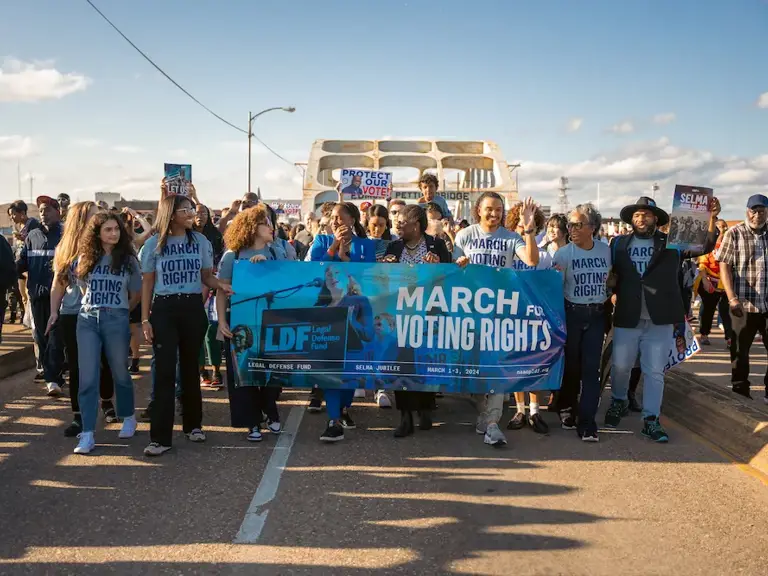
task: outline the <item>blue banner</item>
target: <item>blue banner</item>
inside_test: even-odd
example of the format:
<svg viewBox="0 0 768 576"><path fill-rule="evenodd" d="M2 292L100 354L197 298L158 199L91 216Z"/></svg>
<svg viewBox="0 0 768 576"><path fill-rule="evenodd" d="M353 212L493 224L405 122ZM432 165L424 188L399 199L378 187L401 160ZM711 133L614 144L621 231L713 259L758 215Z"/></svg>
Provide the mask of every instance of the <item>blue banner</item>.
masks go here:
<svg viewBox="0 0 768 576"><path fill-rule="evenodd" d="M246 260L234 262L230 328L237 386L273 384L294 387L397 389L471 393L559 389L563 372L565 331L562 275L553 270L517 272L513 270L471 265L463 269L454 264L419 265L266 261L253 264Z"/></svg>

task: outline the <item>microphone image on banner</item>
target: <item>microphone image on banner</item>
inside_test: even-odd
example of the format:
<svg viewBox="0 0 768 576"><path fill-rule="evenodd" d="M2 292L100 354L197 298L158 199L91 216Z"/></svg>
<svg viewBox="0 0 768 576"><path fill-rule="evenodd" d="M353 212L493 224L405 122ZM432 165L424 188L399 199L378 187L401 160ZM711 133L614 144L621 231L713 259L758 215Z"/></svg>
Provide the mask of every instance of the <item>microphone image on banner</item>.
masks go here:
<svg viewBox="0 0 768 576"><path fill-rule="evenodd" d="M278 294L285 294L285 297L290 296L294 294L303 288L321 288L325 282L320 278L316 278L309 282L291 287L273 291L271 291L235 302L230 303L232 307L249 302L262 299L267 303L267 307L269 308Z"/></svg>

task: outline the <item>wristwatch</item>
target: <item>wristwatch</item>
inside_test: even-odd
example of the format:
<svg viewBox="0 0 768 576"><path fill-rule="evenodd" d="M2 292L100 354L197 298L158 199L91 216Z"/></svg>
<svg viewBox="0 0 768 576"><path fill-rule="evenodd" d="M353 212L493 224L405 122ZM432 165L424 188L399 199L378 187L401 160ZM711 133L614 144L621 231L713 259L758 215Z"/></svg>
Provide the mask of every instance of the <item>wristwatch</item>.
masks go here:
<svg viewBox="0 0 768 576"><path fill-rule="evenodd" d="M533 229L524 230L524 234L526 235L530 234L535 233L535 228L531 228Z"/></svg>

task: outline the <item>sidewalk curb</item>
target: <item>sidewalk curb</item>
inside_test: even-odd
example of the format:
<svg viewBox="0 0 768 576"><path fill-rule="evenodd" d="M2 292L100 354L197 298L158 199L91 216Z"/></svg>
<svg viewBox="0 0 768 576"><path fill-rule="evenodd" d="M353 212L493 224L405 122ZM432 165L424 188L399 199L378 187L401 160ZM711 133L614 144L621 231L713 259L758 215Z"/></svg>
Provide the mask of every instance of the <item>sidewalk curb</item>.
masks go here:
<svg viewBox="0 0 768 576"><path fill-rule="evenodd" d="M34 353L34 345L30 344L11 351L7 353L0 355L0 380L23 371L31 369L36 366L36 361Z"/></svg>
<svg viewBox="0 0 768 576"><path fill-rule="evenodd" d="M763 473L768 475L768 417L765 412L750 405L756 401L761 402L760 398L751 401L747 399L743 400L728 389L720 389L707 380L682 370L674 370L667 373L665 378L664 413L677 422L701 436L730 455L736 460L752 466Z"/></svg>

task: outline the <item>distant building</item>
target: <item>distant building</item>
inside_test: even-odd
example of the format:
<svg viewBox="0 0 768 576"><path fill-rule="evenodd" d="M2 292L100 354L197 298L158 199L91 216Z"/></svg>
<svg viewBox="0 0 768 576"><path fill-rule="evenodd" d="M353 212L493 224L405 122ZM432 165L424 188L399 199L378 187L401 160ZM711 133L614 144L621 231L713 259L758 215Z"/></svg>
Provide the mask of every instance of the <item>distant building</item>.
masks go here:
<svg viewBox="0 0 768 576"><path fill-rule="evenodd" d="M96 203L103 202L109 207L112 208L116 207L117 203L123 200L119 193L105 192L96 192L94 196L94 200Z"/></svg>

